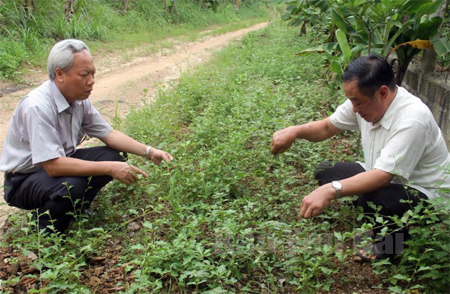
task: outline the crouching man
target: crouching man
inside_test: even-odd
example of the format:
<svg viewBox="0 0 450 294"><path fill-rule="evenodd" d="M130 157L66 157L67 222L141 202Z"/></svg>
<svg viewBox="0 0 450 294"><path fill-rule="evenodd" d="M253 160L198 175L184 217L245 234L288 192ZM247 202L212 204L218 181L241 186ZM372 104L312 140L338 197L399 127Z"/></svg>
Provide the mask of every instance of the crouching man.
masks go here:
<svg viewBox="0 0 450 294"><path fill-rule="evenodd" d="M95 70L94 61L85 43L79 40L69 39L55 44L48 57L48 71L50 79L24 97L15 110L8 129L0 161L0 169L5 172L4 193L5 200L9 205L28 210L37 209L39 229L50 231L49 226L53 225L56 232L64 232L68 227L72 217L70 213L79 208L87 208L101 189L114 178L128 185L138 180L138 173L147 178L146 172L125 162L121 152L143 156L156 164L174 159L169 153L147 146L112 128L101 116L88 99L93 89ZM100 139L106 146L76 149L85 135Z"/></svg>
<svg viewBox="0 0 450 294"><path fill-rule="evenodd" d="M429 109L419 98L414 96L405 89L396 85L393 70L386 60L375 54L358 58L350 63L343 75L343 89L348 98L330 117L302 125L288 127L274 133L271 148L272 154L279 154L289 149L296 139L303 139L314 142L322 141L346 130L360 131L365 163L352 162L320 163L315 174L320 186L302 199L300 207L300 217L311 218L320 214L334 199L345 196L358 195L357 203L368 216L375 213L369 202L381 207L380 214L386 216L401 216L423 200L438 197L447 197L441 189L450 189L450 178L443 169L450 165L450 156L442 134ZM386 225L381 223L376 225L372 233L376 243L372 255L360 254L367 259L373 259L392 256L402 251L403 241L407 239L408 233L406 229L398 228L393 224L387 224L389 232L395 232L395 236L377 237Z"/></svg>

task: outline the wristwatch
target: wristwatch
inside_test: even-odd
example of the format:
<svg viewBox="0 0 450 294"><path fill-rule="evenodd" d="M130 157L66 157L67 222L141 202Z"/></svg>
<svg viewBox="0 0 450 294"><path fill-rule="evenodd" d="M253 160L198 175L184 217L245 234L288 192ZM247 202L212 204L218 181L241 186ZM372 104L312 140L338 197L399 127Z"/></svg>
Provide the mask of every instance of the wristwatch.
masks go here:
<svg viewBox="0 0 450 294"><path fill-rule="evenodd" d="M335 199L340 198L342 191L342 184L338 181L332 181L332 187L336 190Z"/></svg>

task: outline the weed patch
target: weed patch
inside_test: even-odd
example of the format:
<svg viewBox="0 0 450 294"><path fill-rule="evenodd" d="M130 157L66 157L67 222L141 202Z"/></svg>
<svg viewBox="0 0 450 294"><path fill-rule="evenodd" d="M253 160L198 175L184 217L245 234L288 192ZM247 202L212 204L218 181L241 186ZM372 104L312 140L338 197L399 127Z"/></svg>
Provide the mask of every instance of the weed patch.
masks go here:
<svg viewBox="0 0 450 294"><path fill-rule="evenodd" d="M301 198L317 187L312 174L316 163L327 160L341 161L355 159L356 136L350 132L322 143L297 142L289 151L279 156L271 156L269 148L273 132L289 125L303 123L326 116L339 103L329 96L321 66L323 60L320 55L297 57L295 53L310 45L307 39L298 38L295 31L284 26L272 25L266 29L249 35L241 43L235 44L219 53L214 60L194 73L183 75L176 88L162 92L154 103L132 111L124 123L126 133L139 140L168 151L174 156L175 168L164 164L156 167L140 158L130 157L131 163L145 170L150 176L128 187L118 182L110 183L94 203L97 215L70 232L63 245L57 240L38 239L20 219L13 220L15 230L8 233L9 247L20 252L40 252L34 263L41 273L34 273L35 293L195 293L349 293L361 290L365 293L405 292L416 289L435 293L447 287L448 244L442 244L449 233L436 225L424 238L416 238L410 244L410 252L397 267L388 262L352 266L352 242L356 229L365 230L369 226L348 198L337 201L319 217L309 221L298 217ZM416 224L411 233L418 236L429 228L419 224L419 220L435 218L436 210L430 210L426 217L412 211L408 219L396 220L406 225ZM19 289L21 276L16 273L2 283L3 289Z"/></svg>

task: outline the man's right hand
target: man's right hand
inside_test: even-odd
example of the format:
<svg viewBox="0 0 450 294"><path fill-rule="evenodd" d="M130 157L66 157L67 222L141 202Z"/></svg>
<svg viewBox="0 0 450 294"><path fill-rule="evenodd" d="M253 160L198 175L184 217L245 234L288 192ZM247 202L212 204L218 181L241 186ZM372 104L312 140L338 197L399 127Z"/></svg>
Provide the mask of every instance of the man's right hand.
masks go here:
<svg viewBox="0 0 450 294"><path fill-rule="evenodd" d="M115 179L118 180L128 186L138 180L138 174L139 174L143 175L146 179L147 175L144 171L140 169L125 162L111 162L112 166L111 176Z"/></svg>
<svg viewBox="0 0 450 294"><path fill-rule="evenodd" d="M274 154L278 154L282 153L291 147L293 143L297 137L297 133L295 127L296 126L292 126L278 131L273 134L273 137L271 145L271 153Z"/></svg>
<svg viewBox="0 0 450 294"><path fill-rule="evenodd" d="M152 152L150 158L150 160L154 163L158 165L160 165L163 160L169 163L173 160L173 157L168 153L164 151L154 148L153 147Z"/></svg>

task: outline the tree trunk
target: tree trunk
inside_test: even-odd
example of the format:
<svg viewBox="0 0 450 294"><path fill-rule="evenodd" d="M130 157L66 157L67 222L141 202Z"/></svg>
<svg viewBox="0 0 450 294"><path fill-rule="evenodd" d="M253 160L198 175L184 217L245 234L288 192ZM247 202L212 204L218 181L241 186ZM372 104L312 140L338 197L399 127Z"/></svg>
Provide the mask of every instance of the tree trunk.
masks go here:
<svg viewBox="0 0 450 294"><path fill-rule="evenodd" d="M124 14L128 11L129 7L129 0L122 0L122 13Z"/></svg>
<svg viewBox="0 0 450 294"><path fill-rule="evenodd" d="M65 17L68 22L70 22L72 18L73 12L73 5L75 0L66 0L66 2L64 6Z"/></svg>
<svg viewBox="0 0 450 294"><path fill-rule="evenodd" d="M422 59L420 63L420 69L419 67L420 76L423 76L430 73L434 72L436 64L437 55L435 51L432 49L425 49L423 53L423 55Z"/></svg>
<svg viewBox="0 0 450 294"><path fill-rule="evenodd" d="M415 56L420 52L420 50L415 48L409 47L404 47L406 48L402 51L400 47L397 51L398 73L397 71L396 78L396 85L401 86L403 80L407 70L408 66L414 57Z"/></svg>
<svg viewBox="0 0 450 294"><path fill-rule="evenodd" d="M304 20L302 24L300 32L300 36L302 36L306 35L307 31L307 27L306 27L308 22L309 22L308 20Z"/></svg>
<svg viewBox="0 0 450 294"><path fill-rule="evenodd" d="M168 13L173 13L178 14L178 12L176 8L176 0L164 0L164 4L165 8Z"/></svg>
<svg viewBox="0 0 450 294"><path fill-rule="evenodd" d="M420 77L433 72L435 71L436 61L437 57L437 53L432 49L426 49L423 54L423 57L420 63L419 74L420 72ZM449 2L449 0L445 0L442 4L440 8L434 13L430 15L430 18L437 17L435 16L439 17L444 18L445 14L445 11L448 6ZM436 35L440 35L441 29L440 27L438 34Z"/></svg>
<svg viewBox="0 0 450 294"><path fill-rule="evenodd" d="M35 5L34 0L25 0L25 2L24 9L27 15L28 16L32 16L34 11Z"/></svg>

